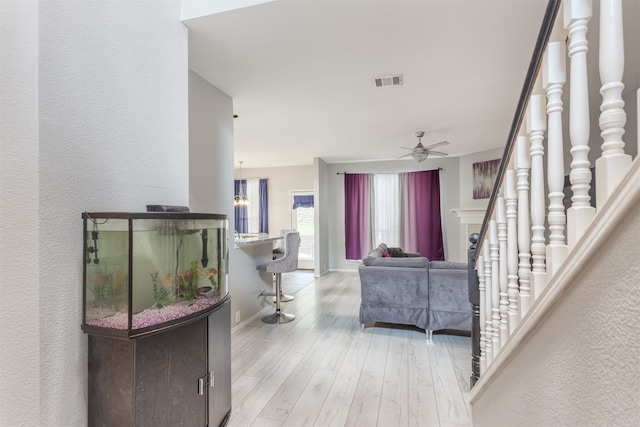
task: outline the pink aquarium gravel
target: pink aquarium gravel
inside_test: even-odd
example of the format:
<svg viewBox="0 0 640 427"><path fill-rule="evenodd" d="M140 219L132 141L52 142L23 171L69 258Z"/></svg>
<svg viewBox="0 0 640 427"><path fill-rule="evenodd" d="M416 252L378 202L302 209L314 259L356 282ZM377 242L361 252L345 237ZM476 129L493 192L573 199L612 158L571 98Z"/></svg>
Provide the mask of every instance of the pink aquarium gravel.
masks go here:
<svg viewBox="0 0 640 427"><path fill-rule="evenodd" d="M161 308L151 308L132 315L132 325L131 329L139 329L148 327L185 317L204 310L214 305L222 299L219 296L211 298L199 298L194 300L190 303L186 300L176 302ZM126 312L118 312L110 316L98 318L90 320L88 318L85 324L98 327L124 330L128 330L128 317ZM86 316L89 317L89 312Z"/></svg>

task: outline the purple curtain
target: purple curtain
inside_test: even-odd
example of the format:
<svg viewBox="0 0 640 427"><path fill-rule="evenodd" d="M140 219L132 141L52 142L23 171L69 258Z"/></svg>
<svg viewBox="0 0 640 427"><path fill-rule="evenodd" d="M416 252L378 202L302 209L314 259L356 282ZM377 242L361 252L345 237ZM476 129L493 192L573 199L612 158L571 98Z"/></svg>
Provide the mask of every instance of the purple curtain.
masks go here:
<svg viewBox="0 0 640 427"><path fill-rule="evenodd" d="M355 260L362 259L371 249L371 200L370 196L371 186L371 175L367 174L345 174L345 237L346 259Z"/></svg>
<svg viewBox="0 0 640 427"><path fill-rule="evenodd" d="M269 233L268 220L268 179L260 179L259 182L259 232L264 233Z"/></svg>
<svg viewBox="0 0 640 427"><path fill-rule="evenodd" d="M441 220L440 195L439 170L426 171L405 173L401 174L401 193L400 197L401 209L401 244L406 252L417 252L431 260L444 260L444 250Z"/></svg>

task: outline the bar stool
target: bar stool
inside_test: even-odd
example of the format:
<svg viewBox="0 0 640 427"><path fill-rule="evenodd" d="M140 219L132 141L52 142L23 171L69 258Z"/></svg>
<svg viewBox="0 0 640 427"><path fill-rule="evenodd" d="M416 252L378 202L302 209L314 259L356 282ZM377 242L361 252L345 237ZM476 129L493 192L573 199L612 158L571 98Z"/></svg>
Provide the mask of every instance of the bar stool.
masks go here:
<svg viewBox="0 0 640 427"><path fill-rule="evenodd" d="M255 268L259 271L264 271L276 274L276 287L275 294L264 291L259 295L276 296L276 310L274 314L261 317L262 322L273 324L290 322L295 319L294 315L282 313L280 305L282 301L281 297L282 293L281 273L292 272L297 270L298 262L298 254L300 243L300 239L299 232L290 232L285 235L285 253L283 257L261 264Z"/></svg>
<svg viewBox="0 0 640 427"><path fill-rule="evenodd" d="M286 239L281 245L276 243L276 247L273 251L273 260L283 257L286 250ZM294 299L294 295L284 294L281 289L280 296L281 302L288 302ZM297 230L289 229L284 229L280 231L280 235L284 237L287 233L291 232L295 232ZM274 300L275 303L275 297Z"/></svg>

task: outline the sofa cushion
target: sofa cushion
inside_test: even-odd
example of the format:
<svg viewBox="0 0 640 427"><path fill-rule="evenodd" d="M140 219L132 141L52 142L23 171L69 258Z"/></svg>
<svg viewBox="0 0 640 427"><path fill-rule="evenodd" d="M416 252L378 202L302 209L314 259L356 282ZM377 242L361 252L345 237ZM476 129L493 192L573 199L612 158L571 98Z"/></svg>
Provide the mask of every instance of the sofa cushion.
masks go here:
<svg viewBox="0 0 640 427"><path fill-rule="evenodd" d="M388 253L389 253L391 257L406 257L406 255L402 248L396 247L389 247L388 249Z"/></svg>
<svg viewBox="0 0 640 427"><path fill-rule="evenodd" d="M390 251L389 250L388 246L384 243L382 243L378 245L378 247L373 251L378 251L381 253L386 252Z"/></svg>
<svg viewBox="0 0 640 427"><path fill-rule="evenodd" d="M366 257L362 259L363 264L369 266L375 265L377 258L388 258L389 256L393 258L405 258L410 257L423 258L419 253L405 252L402 248L396 247L388 247L385 243L381 243L374 249L368 253ZM426 267L429 266L427 261ZM420 268L424 266L419 265Z"/></svg>
<svg viewBox="0 0 640 427"><path fill-rule="evenodd" d="M448 269L463 270L467 270L468 267L466 263L455 262L443 261L431 261L429 265L430 270L431 269Z"/></svg>
<svg viewBox="0 0 640 427"><path fill-rule="evenodd" d="M368 253L366 257L362 260L364 264L369 266L374 264L375 259L383 257L383 252L388 252L388 248L387 248L386 244L383 243Z"/></svg>
<svg viewBox="0 0 640 427"><path fill-rule="evenodd" d="M374 259L372 264L368 264L378 267L400 267L419 268L423 268L425 269L429 267L429 260L424 257L398 258L392 258L394 257L387 258L381 257Z"/></svg>

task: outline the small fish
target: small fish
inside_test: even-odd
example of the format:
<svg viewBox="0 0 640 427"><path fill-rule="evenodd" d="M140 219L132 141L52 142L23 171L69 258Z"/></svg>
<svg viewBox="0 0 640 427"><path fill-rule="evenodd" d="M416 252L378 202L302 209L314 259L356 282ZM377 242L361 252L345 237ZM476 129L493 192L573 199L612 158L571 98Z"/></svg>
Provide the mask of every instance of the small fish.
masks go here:
<svg viewBox="0 0 640 427"><path fill-rule="evenodd" d="M210 286L203 286L198 289L198 293L201 295L204 295L212 290L212 287Z"/></svg>
<svg viewBox="0 0 640 427"><path fill-rule="evenodd" d="M211 268L207 269L200 267L198 267L198 276L200 279L209 277L213 275L217 274L217 270L215 268Z"/></svg>
<svg viewBox="0 0 640 427"><path fill-rule="evenodd" d="M160 283L164 284L165 285L172 285L174 284L173 275L172 273L167 273L164 277L160 279Z"/></svg>

